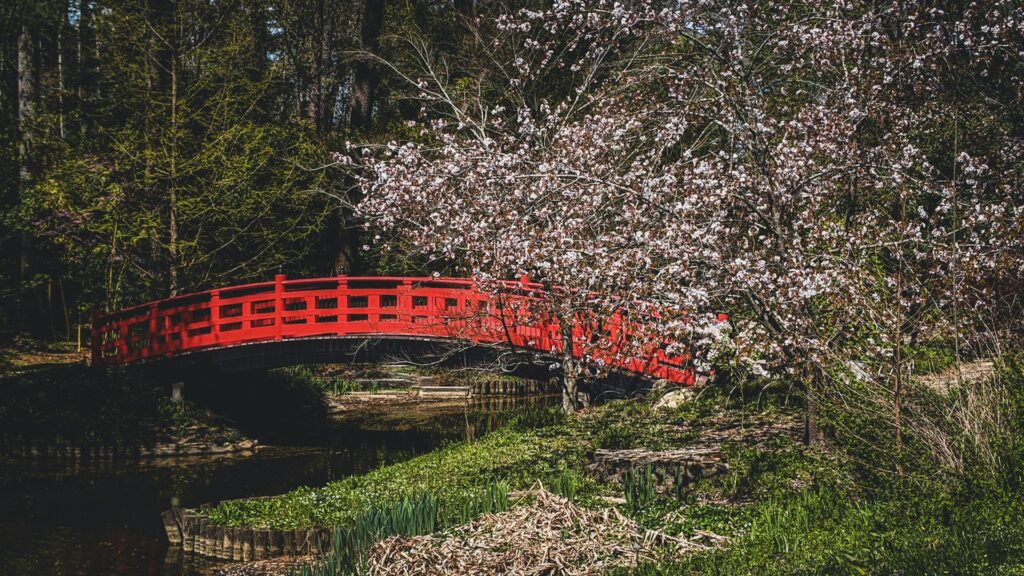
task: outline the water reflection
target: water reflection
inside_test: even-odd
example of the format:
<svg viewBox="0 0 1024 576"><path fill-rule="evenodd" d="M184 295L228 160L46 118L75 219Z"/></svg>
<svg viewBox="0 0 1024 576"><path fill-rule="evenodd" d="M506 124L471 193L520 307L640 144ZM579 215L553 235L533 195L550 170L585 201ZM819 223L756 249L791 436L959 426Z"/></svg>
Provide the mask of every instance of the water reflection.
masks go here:
<svg viewBox="0 0 1024 576"><path fill-rule="evenodd" d="M225 499L278 494L302 485L315 486L430 451L441 444L479 436L504 424L514 408L553 403L551 398L497 398L440 407L418 407L405 412L362 418L349 418L332 424L319 447L267 447L248 458L194 458L189 460L98 463L35 462L1 467L0 479L0 574L37 575L152 575L181 576L197 574L204 567L183 562L179 554L168 550L159 515L175 501L188 508Z"/></svg>

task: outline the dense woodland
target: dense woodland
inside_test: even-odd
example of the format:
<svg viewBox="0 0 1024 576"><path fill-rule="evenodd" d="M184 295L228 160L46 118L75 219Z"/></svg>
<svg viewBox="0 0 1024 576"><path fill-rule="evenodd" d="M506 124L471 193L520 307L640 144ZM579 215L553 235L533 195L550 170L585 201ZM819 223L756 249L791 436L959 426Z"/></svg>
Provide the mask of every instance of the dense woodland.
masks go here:
<svg viewBox="0 0 1024 576"><path fill-rule="evenodd" d="M929 353L962 362L1015 349L1019 338L1024 235L1024 17L1015 2L835 5L564 1L551 3L187 1L15 2L4 6L3 81L3 334L70 339L93 311L284 273L296 276L417 271L490 279L528 276L561 290L546 305L566 328L585 314L623 311L649 318L650 337L690 343L697 369L748 377L782 376L796 382L807 400L808 436L821 437L813 428L816 396L864 394L855 404L888 415L898 438L902 432L905 382ZM563 360L569 410L580 365L569 355Z"/></svg>
<svg viewBox="0 0 1024 576"><path fill-rule="evenodd" d="M419 110L402 98L406 88L382 71L377 57L401 58L404 37L423 36L441 50L457 52L461 44L460 22L473 11L470 5L453 7L444 2L249 2L76 2L5 2L2 8L3 50L0 55L2 136L2 323L5 334L28 332L43 338L64 338L98 310L232 282L263 279L278 271L293 275L324 275L376 266L374 257L365 258L347 206L354 193L350 176L330 168L329 153L348 141L370 143L398 136Z"/></svg>

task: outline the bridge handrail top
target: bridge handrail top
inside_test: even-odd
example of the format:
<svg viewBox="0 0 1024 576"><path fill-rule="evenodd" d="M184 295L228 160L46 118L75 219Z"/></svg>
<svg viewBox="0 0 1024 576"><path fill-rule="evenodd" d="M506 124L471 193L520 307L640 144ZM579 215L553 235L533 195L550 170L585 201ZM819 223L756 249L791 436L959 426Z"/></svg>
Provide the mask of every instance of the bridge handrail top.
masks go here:
<svg viewBox="0 0 1024 576"><path fill-rule="evenodd" d="M435 276L353 276L341 275L337 276L306 278L281 278L280 280L284 286L291 286L332 282L393 282L417 284L429 283L450 284L459 284L470 288L489 283L469 278ZM153 300L143 303L110 311L95 311L94 316L94 324L103 323L114 317L124 316L129 317L137 313L149 310L152 306L160 306L179 301L183 302L218 292L272 288L279 282L276 278L271 280L226 286L182 294L167 298ZM542 284L534 282L525 283L517 280L496 280L495 283L507 289L525 290L536 293L542 293L546 290Z"/></svg>

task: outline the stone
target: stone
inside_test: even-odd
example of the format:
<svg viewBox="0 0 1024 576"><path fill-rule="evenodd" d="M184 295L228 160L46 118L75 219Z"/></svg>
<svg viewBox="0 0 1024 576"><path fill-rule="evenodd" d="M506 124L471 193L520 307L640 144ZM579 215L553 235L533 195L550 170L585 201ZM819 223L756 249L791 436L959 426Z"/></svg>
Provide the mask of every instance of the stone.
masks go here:
<svg viewBox="0 0 1024 576"><path fill-rule="evenodd" d="M655 403L653 407L655 410L668 409L675 409L680 407L693 400L697 396L697 391L692 388L678 388L678 387L667 392L660 398Z"/></svg>
<svg viewBox="0 0 1024 576"><path fill-rule="evenodd" d="M181 513L178 508L174 507L162 513L161 516L170 546L181 546L183 538Z"/></svg>
<svg viewBox="0 0 1024 576"><path fill-rule="evenodd" d="M598 450L592 455L588 470L589 474L601 482L614 485L622 483L622 478L626 471L650 468L655 489L658 493L667 494L675 493L699 480L725 473L728 469L724 454L720 450L709 448L697 448L660 451L651 451L643 449L617 450Z"/></svg>

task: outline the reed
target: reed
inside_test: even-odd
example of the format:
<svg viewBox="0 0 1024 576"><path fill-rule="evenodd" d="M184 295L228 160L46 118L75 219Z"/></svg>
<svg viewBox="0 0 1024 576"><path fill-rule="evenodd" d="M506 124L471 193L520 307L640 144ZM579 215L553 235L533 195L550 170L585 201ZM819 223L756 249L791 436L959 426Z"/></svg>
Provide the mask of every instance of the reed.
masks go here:
<svg viewBox="0 0 1024 576"><path fill-rule="evenodd" d="M562 469L559 475L552 480L551 485L552 492L561 496L571 501L575 501L579 485L577 478L566 470Z"/></svg>
<svg viewBox="0 0 1024 576"><path fill-rule="evenodd" d="M624 493L627 504L634 513L638 511L645 506L655 498L656 494L654 486L653 473L650 466L646 466L642 468L630 468L623 473L623 485Z"/></svg>
<svg viewBox="0 0 1024 576"><path fill-rule="evenodd" d="M365 574L365 558L370 549L379 541L392 536L412 536L428 534L469 522L479 515L506 511L509 507L509 485L503 481L495 481L478 491L470 493L457 501L442 505L434 495L426 493L404 497L394 502L372 505L361 512L349 526L334 529L329 549L321 550L322 557L313 564L290 569L290 576L345 576Z"/></svg>

